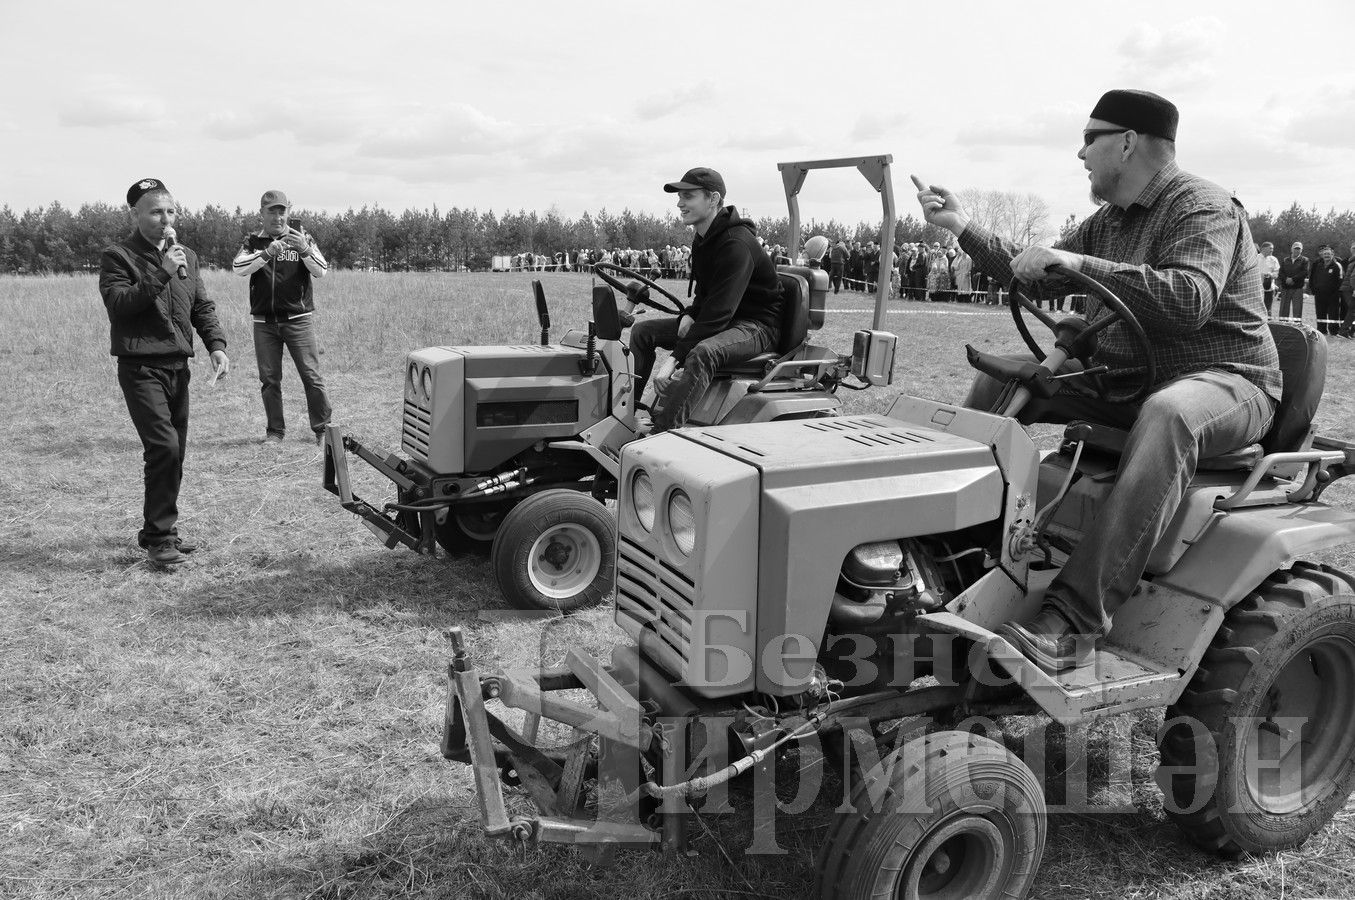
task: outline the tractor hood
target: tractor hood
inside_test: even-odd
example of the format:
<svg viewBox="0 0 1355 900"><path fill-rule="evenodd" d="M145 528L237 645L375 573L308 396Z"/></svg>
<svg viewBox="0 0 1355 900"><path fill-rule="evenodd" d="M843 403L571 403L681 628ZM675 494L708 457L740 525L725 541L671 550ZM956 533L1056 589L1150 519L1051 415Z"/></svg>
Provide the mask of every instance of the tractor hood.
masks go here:
<svg viewBox="0 0 1355 900"><path fill-rule="evenodd" d="M1006 488L993 447L968 438L883 416L871 415L678 430L672 433L758 473L760 488L757 504L733 515L724 525L730 532L757 541L756 606L748 617L752 632L746 649L751 655L768 646L819 646L842 562L855 545L913 536L944 534L1001 518ZM802 688L812 673L812 660L788 652L762 657L753 678L757 690L782 696ZM701 584L702 602L729 606L734 594L719 584ZM698 461L706 454L691 447L687 464L713 473L724 467Z"/></svg>
<svg viewBox="0 0 1355 900"><path fill-rule="evenodd" d="M992 450L986 445L967 438L885 417L872 415L683 429L675 434L755 467L761 472L763 491L846 482L869 482L874 479L995 466Z"/></svg>

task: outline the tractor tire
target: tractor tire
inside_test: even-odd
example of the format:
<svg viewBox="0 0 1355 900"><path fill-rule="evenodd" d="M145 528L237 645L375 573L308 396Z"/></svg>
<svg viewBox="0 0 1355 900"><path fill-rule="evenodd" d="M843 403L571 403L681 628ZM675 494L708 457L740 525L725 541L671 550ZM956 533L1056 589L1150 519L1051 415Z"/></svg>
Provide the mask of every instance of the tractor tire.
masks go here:
<svg viewBox="0 0 1355 900"><path fill-rule="evenodd" d="M478 507L478 511L458 513L455 508L449 511L445 522L436 526L437 541L450 555L477 555L483 557L490 554L495 537L507 513L513 508L509 505Z"/></svg>
<svg viewBox="0 0 1355 900"><path fill-rule="evenodd" d="M605 506L587 494L569 489L554 489L537 493L522 501L505 516L493 544L491 563L499 589L510 605L521 609L571 612L603 602L612 592L615 581L616 523Z"/></svg>
<svg viewBox="0 0 1355 900"><path fill-rule="evenodd" d="M1228 858L1296 847L1327 824L1355 787L1355 578L1330 567L1299 562L1289 571L1276 573L1229 611L1184 693L1168 710L1159 737L1161 766L1156 777L1169 815L1194 844Z"/></svg>
<svg viewBox="0 0 1355 900"><path fill-rule="evenodd" d="M837 816L817 860L814 896L823 900L869 900L876 897L921 898L1022 898L1030 891L1041 861L1047 832L1046 809L1042 789L1034 773L1016 756L995 741L964 732L946 731L915 738L866 775L851 796L855 811Z"/></svg>

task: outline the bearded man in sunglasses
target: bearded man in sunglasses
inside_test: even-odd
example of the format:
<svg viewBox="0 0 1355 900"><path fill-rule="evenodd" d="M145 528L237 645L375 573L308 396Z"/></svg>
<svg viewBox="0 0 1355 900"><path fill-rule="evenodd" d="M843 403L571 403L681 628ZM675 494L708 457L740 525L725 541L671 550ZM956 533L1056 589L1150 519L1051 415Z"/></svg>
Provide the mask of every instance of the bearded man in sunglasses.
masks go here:
<svg viewBox="0 0 1355 900"><path fill-rule="evenodd" d="M1125 375L1108 381L1104 396L1075 379L1051 399L1033 401L1020 413L1022 423L1084 421L1130 429L1113 490L1045 595L1044 608L1031 622L1004 624L998 631L1044 671L1056 673L1091 661L1078 650L1109 632L1112 614L1136 589L1154 547L1171 522L1199 461L1259 441L1271 424L1283 388L1276 347L1266 323L1260 269L1245 210L1226 189L1181 170L1174 160L1179 110L1159 95L1137 90L1111 90L1092 109L1077 155L1087 170L1093 198L1101 207L1055 246L1018 248L973 223L950 190L914 179L926 221L954 232L976 268L1006 284L1015 275L1036 296L1051 298L1072 292L1072 284L1046 270L1056 263L1096 279L1117 295L1142 323L1157 365L1152 391L1139 405L1123 402L1139 387L1145 360L1120 321L1102 331L1094 359ZM978 375L965 405L990 410L1004 385L985 375ZM1099 312L1099 301L1089 297L1089 313Z"/></svg>

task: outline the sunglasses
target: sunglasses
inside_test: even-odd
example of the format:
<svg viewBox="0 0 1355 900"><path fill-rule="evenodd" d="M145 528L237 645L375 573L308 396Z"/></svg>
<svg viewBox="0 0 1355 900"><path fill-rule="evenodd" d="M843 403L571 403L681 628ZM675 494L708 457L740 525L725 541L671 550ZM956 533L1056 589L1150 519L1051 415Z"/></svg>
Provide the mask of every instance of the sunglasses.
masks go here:
<svg viewBox="0 0 1355 900"><path fill-rule="evenodd" d="M1091 146L1094 141L1101 136L1111 134L1122 134L1131 129L1095 129L1083 132L1083 145L1084 149Z"/></svg>

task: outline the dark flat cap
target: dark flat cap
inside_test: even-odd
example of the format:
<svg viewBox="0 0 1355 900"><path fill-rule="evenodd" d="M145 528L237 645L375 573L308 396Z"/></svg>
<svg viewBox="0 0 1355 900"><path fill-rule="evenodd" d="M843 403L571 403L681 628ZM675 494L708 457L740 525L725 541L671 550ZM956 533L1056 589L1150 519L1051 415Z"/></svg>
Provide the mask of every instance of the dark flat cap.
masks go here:
<svg viewBox="0 0 1355 900"><path fill-rule="evenodd" d="M152 178L146 178L135 183L128 190L126 196L128 207L134 207L142 196L153 191L169 191L162 181Z"/></svg>
<svg viewBox="0 0 1355 900"><path fill-rule="evenodd" d="M1178 108L1165 98L1150 92L1137 90L1118 89L1105 92L1091 113L1091 118L1102 120L1140 133L1154 135L1171 141L1175 140L1179 116Z"/></svg>

